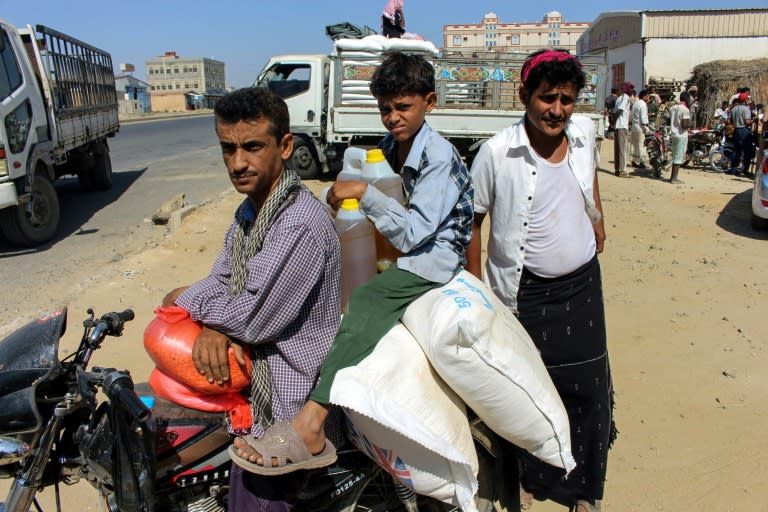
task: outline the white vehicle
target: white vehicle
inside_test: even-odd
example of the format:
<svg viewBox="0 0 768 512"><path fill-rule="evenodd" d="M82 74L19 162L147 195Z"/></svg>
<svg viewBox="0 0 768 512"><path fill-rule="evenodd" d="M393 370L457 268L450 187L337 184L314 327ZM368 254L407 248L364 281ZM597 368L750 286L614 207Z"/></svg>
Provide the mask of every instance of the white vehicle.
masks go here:
<svg viewBox="0 0 768 512"><path fill-rule="evenodd" d="M0 230L11 243L23 246L33 246L49 241L56 235L60 218L59 200L52 184L58 177L69 174L76 175L85 190L104 190L112 187L112 171L107 138L115 135L119 129L117 102L111 56L106 52L76 39L43 26L16 28L0 18L0 147Z"/></svg>
<svg viewBox="0 0 768 512"><path fill-rule="evenodd" d="M280 55L272 57L260 73L254 85L272 90L285 100L290 112L291 130L296 140L291 164L303 179L315 178L323 172L338 171L346 146L373 146L387 133L382 124L376 101L369 92L369 82L385 51L394 50L423 54L435 67L438 105L427 117L429 124L457 147L469 163L482 142L521 117L524 109L518 97L521 67L527 55L495 52L488 52L478 56L438 56L433 44L423 41L392 39L371 36L363 39L340 39L336 41L333 55ZM604 134L603 110L606 69L604 61L595 57L581 59L587 76L587 85L579 97L576 111L593 117L597 134Z"/></svg>
<svg viewBox="0 0 768 512"><path fill-rule="evenodd" d="M768 150L764 150L762 161L759 169L756 170L752 198L752 212L751 223L753 228L763 230L768 230Z"/></svg>

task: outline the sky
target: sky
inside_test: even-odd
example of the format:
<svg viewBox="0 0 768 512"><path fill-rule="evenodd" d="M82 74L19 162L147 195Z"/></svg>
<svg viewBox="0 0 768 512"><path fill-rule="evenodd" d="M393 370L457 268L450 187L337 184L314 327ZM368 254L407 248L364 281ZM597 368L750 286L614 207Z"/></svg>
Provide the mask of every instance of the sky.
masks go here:
<svg viewBox="0 0 768 512"><path fill-rule="evenodd" d="M220 0L157 0L153 2L145 0L122 1L108 0L0 0L0 17L16 26L44 24L111 53L116 74L120 63L135 64L134 76L146 81L146 61L172 50L182 57L210 57L225 62L227 86L240 87L251 85L271 55L290 53L330 53L333 44L325 35L325 26L346 21L380 30L381 12L387 0L252 0L248 1ZM441 47L443 24L481 23L484 14L494 12L503 23L541 21L546 12L559 11L567 22L592 22L603 12L632 9L636 5L649 10L743 8L768 7L768 0L737 0L733 4L725 0L645 0L635 3L601 0L584 0L578 3L546 0L539 2L488 0L465 1L453 0L404 0L406 31L417 33Z"/></svg>

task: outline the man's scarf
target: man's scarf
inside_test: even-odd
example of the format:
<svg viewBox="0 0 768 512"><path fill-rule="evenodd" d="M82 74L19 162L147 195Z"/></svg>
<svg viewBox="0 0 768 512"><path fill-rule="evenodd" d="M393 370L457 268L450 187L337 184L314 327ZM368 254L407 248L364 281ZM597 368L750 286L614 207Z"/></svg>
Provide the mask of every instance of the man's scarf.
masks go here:
<svg viewBox="0 0 768 512"><path fill-rule="evenodd" d="M305 188L294 170L285 169L275 187L271 192L257 214L255 220L251 220L245 215L246 203L240 206L235 215L237 225L234 235L231 254L232 270L229 292L233 297L245 291L247 279L247 262L261 250L268 229L284 210L293 203L300 190ZM253 421L259 423L265 430L274 423L271 406L272 388L271 373L267 360L267 353L263 344L251 345L252 362L251 401Z"/></svg>

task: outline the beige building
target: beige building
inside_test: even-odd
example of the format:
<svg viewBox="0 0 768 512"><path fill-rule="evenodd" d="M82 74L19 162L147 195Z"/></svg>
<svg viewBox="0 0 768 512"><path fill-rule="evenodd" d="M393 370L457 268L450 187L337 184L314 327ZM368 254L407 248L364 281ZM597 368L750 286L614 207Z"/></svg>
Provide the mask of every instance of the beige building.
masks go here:
<svg viewBox="0 0 768 512"><path fill-rule="evenodd" d="M502 22L495 13L489 13L484 16L482 22L477 24L458 24L444 25L443 36L443 49L446 54L459 54L468 55L479 52L528 53L544 48L563 48L575 53L577 40L591 25L587 22L565 22L561 13L554 11L546 14L541 22Z"/></svg>
<svg viewBox="0 0 768 512"><path fill-rule="evenodd" d="M190 110L200 108L210 108L217 98L224 94L226 90L225 79L225 62L201 57L181 58L174 52L170 51L156 58L146 61L147 77L152 100L152 111L171 111Z"/></svg>

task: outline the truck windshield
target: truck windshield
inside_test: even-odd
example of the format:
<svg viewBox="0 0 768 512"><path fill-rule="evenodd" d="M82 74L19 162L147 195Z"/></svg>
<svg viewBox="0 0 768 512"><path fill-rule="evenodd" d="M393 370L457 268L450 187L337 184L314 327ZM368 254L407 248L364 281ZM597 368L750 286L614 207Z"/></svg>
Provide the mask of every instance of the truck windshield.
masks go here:
<svg viewBox="0 0 768 512"><path fill-rule="evenodd" d="M256 85L260 87L268 89L284 99L300 94L309 90L311 69L309 64L277 64L267 70L260 76Z"/></svg>
<svg viewBox="0 0 768 512"><path fill-rule="evenodd" d="M22 84L22 76L11 45L9 40L5 31L0 28L0 100L3 100L7 97Z"/></svg>

